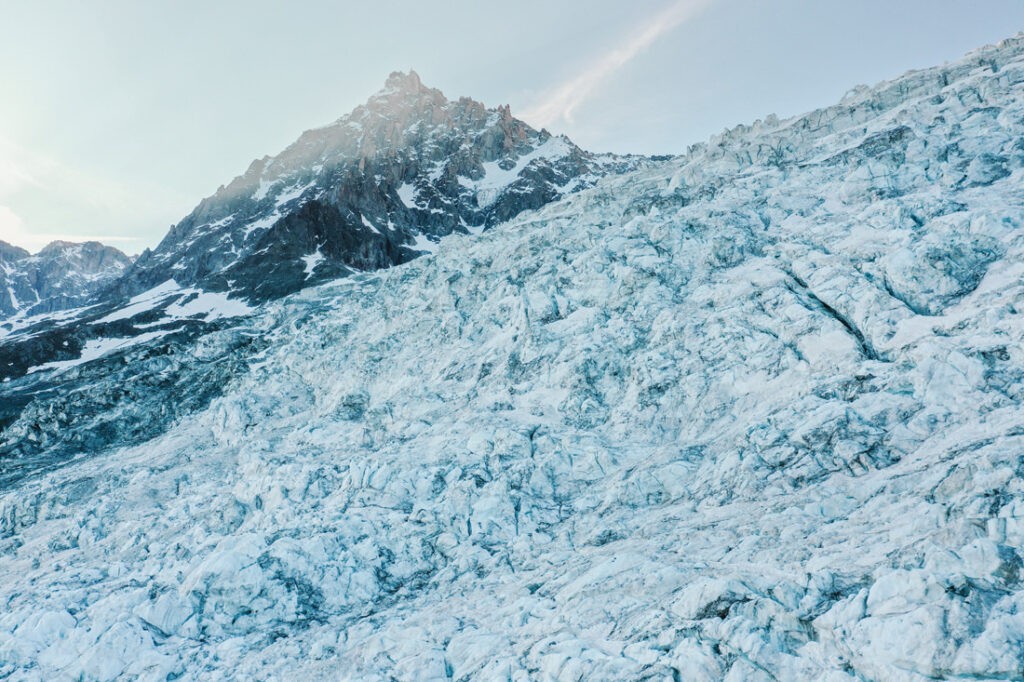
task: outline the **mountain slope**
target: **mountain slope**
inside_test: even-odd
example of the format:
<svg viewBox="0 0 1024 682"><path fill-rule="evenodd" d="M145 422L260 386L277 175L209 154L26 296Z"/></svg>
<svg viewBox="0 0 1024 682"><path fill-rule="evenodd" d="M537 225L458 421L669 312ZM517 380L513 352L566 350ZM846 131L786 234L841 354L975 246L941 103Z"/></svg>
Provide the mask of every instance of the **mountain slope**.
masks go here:
<svg viewBox="0 0 1024 682"><path fill-rule="evenodd" d="M591 185L604 175L625 172L653 162L646 157L593 154L582 150L566 138L535 130L512 116L507 106L490 109L468 97L449 102L440 91L424 86L415 73L392 73L382 90L334 124L308 131L279 155L255 161L247 172L200 203L190 215L173 227L155 250L144 252L121 276L83 290L84 294L63 307L90 304L87 309L23 317L0 324L0 379L18 378L44 367L64 367L96 357L97 352L133 345L157 332L190 336L222 327L224 318L248 313L253 306L325 280L403 263L436 248L437 239L447 234L476 232ZM0 405L0 424L9 418Z"/></svg>
<svg viewBox="0 0 1024 682"><path fill-rule="evenodd" d="M395 73L369 101L329 126L308 131L279 155L254 161L247 172L202 202L187 218L173 228L157 248L139 258L127 280L132 295L169 279L258 300L273 298L342 274L397 265L433 248L437 238L455 232L479 231L589 185L604 174L636 168L644 159L586 153L564 137L536 131L512 116L508 107L489 109L468 97L449 102L440 91L424 86L415 72Z"/></svg>
<svg viewBox="0 0 1024 682"><path fill-rule="evenodd" d="M476 236L443 241L430 258L304 290L195 345L196 372L239 337L260 339L220 398L147 443L61 453L88 457L0 492L0 674L43 677L402 679L826 679L833 680L1016 679L1024 675L1024 491L1020 458L1024 450L1024 268L1024 41L1018 38L939 67L851 93L841 104L793 119L741 126L662 165L617 177ZM19 419L5 435L26 440L91 426L64 421L58 407ZM134 362L140 347L94 365ZM156 401L148 417L165 419Z"/></svg>
<svg viewBox="0 0 1024 682"><path fill-rule="evenodd" d="M17 315L30 316L71 308L82 304L123 274L131 263L131 259L115 248L95 242L75 243L56 241L49 244L35 255L0 240L0 321Z"/></svg>

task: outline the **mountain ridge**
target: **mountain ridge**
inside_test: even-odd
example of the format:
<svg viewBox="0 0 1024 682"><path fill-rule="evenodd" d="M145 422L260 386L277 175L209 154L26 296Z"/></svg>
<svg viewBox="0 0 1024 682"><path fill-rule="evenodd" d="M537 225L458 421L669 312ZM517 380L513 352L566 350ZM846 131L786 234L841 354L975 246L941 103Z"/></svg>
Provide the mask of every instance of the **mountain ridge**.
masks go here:
<svg viewBox="0 0 1024 682"><path fill-rule="evenodd" d="M425 86L414 71L391 73L382 89L352 111L327 125L306 131L280 154L253 160L246 172L201 201L190 215L173 227L154 250L142 253L127 276L126 293L135 294L169 279L259 300L277 297L313 283L352 272L403 263L427 249L442 235L483 229L593 183L602 174L625 171L644 162L644 158L586 153L564 137L533 129L513 117L507 105L491 109L467 96L450 101L439 90ZM319 266L307 273L302 259L320 254ZM256 270L265 275L256 286L246 284Z"/></svg>
<svg viewBox="0 0 1024 682"><path fill-rule="evenodd" d="M154 325L170 334L184 323L190 335L220 320L322 281L400 264L433 250L441 236L482 231L513 216L594 184L601 177L653 163L648 157L590 154L563 137L535 130L512 116L509 106L490 108L467 97L449 101L439 90L425 86L415 73L394 72L368 101L326 126L308 130L278 155L254 160L245 172L204 199L152 249L145 250L120 274L64 307L84 306L55 315L0 320L0 378L21 376L37 367L63 366L111 336L131 341L154 334Z"/></svg>

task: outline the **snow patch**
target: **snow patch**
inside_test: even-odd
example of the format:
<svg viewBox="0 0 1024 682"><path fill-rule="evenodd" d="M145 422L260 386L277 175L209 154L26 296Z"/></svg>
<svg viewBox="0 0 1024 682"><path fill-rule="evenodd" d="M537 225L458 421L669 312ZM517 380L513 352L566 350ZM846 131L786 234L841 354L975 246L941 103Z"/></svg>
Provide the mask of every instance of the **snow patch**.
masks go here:
<svg viewBox="0 0 1024 682"><path fill-rule="evenodd" d="M361 220L364 226L365 226L375 233L377 234L381 234L380 230L370 221L364 216L366 215L361 215Z"/></svg>
<svg viewBox="0 0 1024 682"><path fill-rule="evenodd" d="M192 290L194 297L185 297L167 307L164 312L169 320L185 318L193 318L199 315L204 315L204 321L208 322L219 319L249 315L254 309L243 301L229 298L227 294L220 292L205 292L198 290Z"/></svg>
<svg viewBox="0 0 1024 682"><path fill-rule="evenodd" d="M280 219L281 215L279 211L276 210L269 215L255 221L246 226L243 233L243 240L247 240L254 232L268 228Z"/></svg>
<svg viewBox="0 0 1024 682"><path fill-rule="evenodd" d="M152 309L173 294L181 292L181 288L172 278L130 299L127 305L95 321L94 324L101 324L133 317L141 313Z"/></svg>
<svg viewBox="0 0 1024 682"><path fill-rule="evenodd" d="M416 200L417 191L415 186L409 183L403 183L397 190L398 195L403 204L408 208L413 209L417 209Z"/></svg>
<svg viewBox="0 0 1024 682"><path fill-rule="evenodd" d="M261 201L267 196L271 188L274 184L274 181L269 181L261 178L259 183L253 195L254 200Z"/></svg>
<svg viewBox="0 0 1024 682"><path fill-rule="evenodd" d="M62 371L99 358L112 352L121 350L156 339L180 330L180 328L147 332L133 337L117 338L100 338L88 340L83 347L79 358L63 361L55 361L32 367L26 371L30 374L42 371Z"/></svg>
<svg viewBox="0 0 1024 682"><path fill-rule="evenodd" d="M503 169L498 161L483 163L484 176L478 180L474 180L460 176L459 181L461 185L477 193L479 207L487 207L496 201L501 192L518 179L520 174L529 164L538 159L555 160L563 158L572 152L567 141L563 137L557 136L549 139L530 152L519 157L511 168Z"/></svg>
<svg viewBox="0 0 1024 682"><path fill-rule="evenodd" d="M302 196L307 190L315 185L315 181L311 181L303 185L297 184L283 191L277 196L276 203L276 207L279 209L289 202Z"/></svg>
<svg viewBox="0 0 1024 682"><path fill-rule="evenodd" d="M417 233L412 244L403 245L403 248L412 249L410 250L432 253L436 252L439 247L438 243L430 240L422 233Z"/></svg>
<svg viewBox="0 0 1024 682"><path fill-rule="evenodd" d="M314 273L319 264L325 260L320 247L318 246L315 252L301 258L305 265L305 279L309 279Z"/></svg>

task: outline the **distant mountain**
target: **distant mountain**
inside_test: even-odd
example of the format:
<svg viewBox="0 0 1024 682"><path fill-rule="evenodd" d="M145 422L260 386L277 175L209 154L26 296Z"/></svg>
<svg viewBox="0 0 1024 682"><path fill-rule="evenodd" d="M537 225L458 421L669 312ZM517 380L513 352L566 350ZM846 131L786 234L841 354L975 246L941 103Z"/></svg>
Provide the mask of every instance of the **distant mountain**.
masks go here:
<svg viewBox="0 0 1024 682"><path fill-rule="evenodd" d="M439 90L426 87L412 71L391 74L382 90L352 112L327 126L308 131L279 155L254 161L246 172L202 202L166 236L155 250L143 253L117 289L132 296L169 280L259 301L281 296L327 278L400 264L434 248L438 238L454 232L477 232L593 184L603 175L631 170L646 162L645 157L590 154L563 137L536 130L512 116L507 106L491 109L466 97L451 102Z"/></svg>
<svg viewBox="0 0 1024 682"><path fill-rule="evenodd" d="M0 240L0 320L19 315L29 316L74 307L87 301L97 292L125 273L132 260L116 248L93 241L82 243L55 241L49 244L36 255Z"/></svg>

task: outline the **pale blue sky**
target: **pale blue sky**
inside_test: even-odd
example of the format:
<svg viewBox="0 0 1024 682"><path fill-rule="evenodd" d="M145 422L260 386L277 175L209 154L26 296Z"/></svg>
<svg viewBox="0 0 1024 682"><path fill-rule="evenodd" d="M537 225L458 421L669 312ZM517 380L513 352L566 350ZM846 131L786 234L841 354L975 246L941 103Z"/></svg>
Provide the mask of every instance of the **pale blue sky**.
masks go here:
<svg viewBox="0 0 1024 682"><path fill-rule="evenodd" d="M390 70L416 69L424 81L451 96L469 95L492 106L505 103L529 122L566 133L583 147L597 151L676 153L726 127L774 113L785 116L832 103L852 87L958 58L965 52L1024 30L1024 1L851 0L525 0L497 3L463 0L443 2L281 2L0 0L0 238L35 250L53 238L99 238L132 253L154 244L201 199L245 169L253 158L278 152L306 129L337 119L379 89Z"/></svg>

